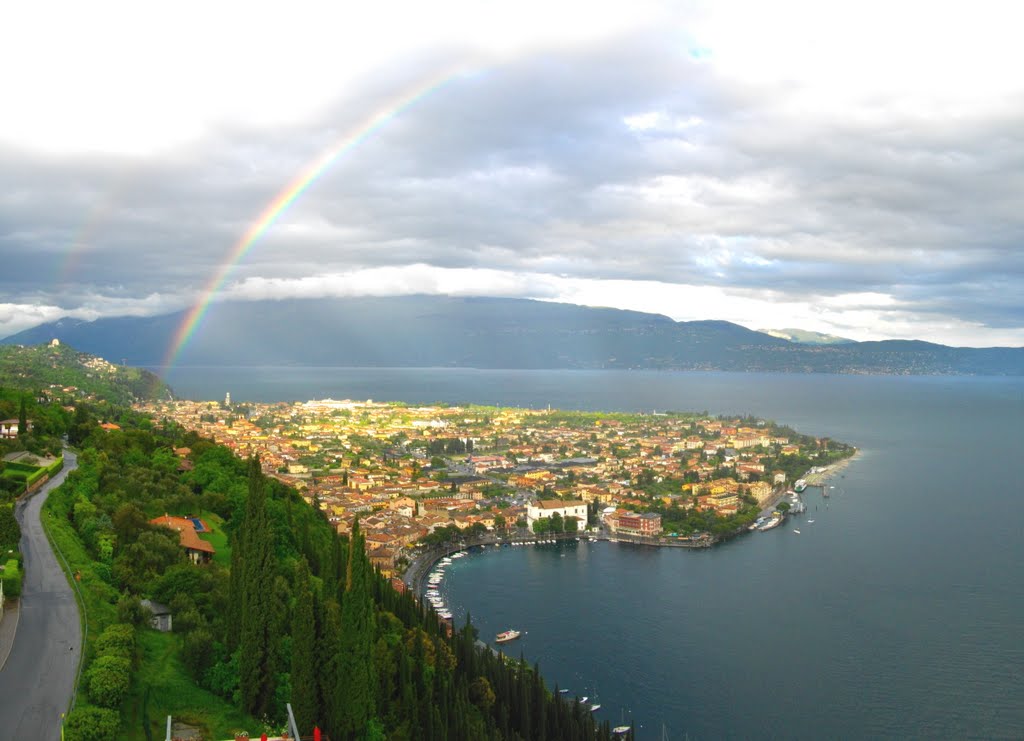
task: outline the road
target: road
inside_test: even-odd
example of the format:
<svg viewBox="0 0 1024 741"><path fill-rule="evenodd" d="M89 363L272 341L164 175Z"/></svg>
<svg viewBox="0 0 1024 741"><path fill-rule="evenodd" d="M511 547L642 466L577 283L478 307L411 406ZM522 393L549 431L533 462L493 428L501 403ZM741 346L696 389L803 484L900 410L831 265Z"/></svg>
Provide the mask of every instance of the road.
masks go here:
<svg viewBox="0 0 1024 741"><path fill-rule="evenodd" d="M64 450L65 464L63 470L35 494L16 506L16 515L22 529L21 550L24 555L25 577L14 644L7 661L0 673L0 738L13 740L30 739L57 741L61 736L61 714L67 711L74 687L81 650L81 633L78 608L72 590L42 529L39 513L50 491L61 483L69 472L78 465L73 451Z"/></svg>

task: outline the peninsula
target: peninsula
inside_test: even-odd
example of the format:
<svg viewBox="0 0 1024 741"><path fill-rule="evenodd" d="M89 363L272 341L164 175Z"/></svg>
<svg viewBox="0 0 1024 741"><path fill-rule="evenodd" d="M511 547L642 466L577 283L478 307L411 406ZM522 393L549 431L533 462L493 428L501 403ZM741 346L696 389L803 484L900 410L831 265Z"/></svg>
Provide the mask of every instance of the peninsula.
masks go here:
<svg viewBox="0 0 1024 741"><path fill-rule="evenodd" d="M417 406L373 401L327 400L277 404L233 403L225 402L163 401L139 403L139 411L218 441L242 457L259 456L266 473L295 488L344 535L358 516L373 563L386 575L397 575L409 564L418 545L472 537L581 532L596 527L611 536L645 542L707 545L747 530L803 476L851 457L856 448L835 440L804 435L788 427L752 417L714 417L705 413L671 412L636 414L443 405Z"/></svg>

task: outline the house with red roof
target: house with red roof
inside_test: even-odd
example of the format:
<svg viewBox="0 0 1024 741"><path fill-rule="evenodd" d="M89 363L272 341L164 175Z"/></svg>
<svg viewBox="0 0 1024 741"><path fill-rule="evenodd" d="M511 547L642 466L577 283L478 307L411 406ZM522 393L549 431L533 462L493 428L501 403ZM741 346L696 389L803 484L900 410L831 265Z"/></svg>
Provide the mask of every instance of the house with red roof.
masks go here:
<svg viewBox="0 0 1024 741"><path fill-rule="evenodd" d="M197 564L210 562L215 552L214 547L209 543L201 539L197 533L197 525L200 530L209 532L209 529L201 519L165 515L154 519L149 523L169 528L178 532L181 547L185 549L186 555L192 563Z"/></svg>

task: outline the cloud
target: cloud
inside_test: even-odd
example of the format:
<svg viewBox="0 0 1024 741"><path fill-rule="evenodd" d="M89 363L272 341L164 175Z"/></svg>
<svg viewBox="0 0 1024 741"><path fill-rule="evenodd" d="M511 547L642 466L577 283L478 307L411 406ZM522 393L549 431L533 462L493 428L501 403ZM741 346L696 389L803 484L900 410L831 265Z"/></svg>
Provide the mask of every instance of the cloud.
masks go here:
<svg viewBox="0 0 1024 741"><path fill-rule="evenodd" d="M679 318L724 318L751 326L797 326L859 338L909 336L967 344L1024 344L1024 211L1024 86L1012 8L999 4L890 7L876 2L828 6L790 0L770 7L726 0L712 4L586 5L443 3L426 9L404 3L339 18L325 4L302 4L285 15L260 6L217 5L196 25L197 6L182 4L158 28L135 7L103 4L95 12L72 11L78 31L33 51L17 40L0 55L54 56L54 66L17 64L0 133L0 295L9 307L5 327L26 326L60 310L72 316L178 309L195 300L263 210L316 158L386 115L302 191L227 275L226 300L354 292L510 295L648 309ZM53 8L24 3L14 11L11 27L39 28ZM117 9L138 28L131 38L110 35L103 18Z"/></svg>

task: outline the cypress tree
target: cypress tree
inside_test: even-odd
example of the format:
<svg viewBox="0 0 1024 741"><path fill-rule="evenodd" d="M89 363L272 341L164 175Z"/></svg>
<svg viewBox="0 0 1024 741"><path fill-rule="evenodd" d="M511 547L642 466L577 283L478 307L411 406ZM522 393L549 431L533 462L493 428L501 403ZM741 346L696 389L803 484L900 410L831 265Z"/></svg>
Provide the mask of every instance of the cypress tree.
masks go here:
<svg viewBox="0 0 1024 741"><path fill-rule="evenodd" d="M241 587L243 593L239 670L239 685L243 708L256 717L270 716L273 709L276 667L273 660L276 654L276 634L272 631L273 611L274 556L273 533L268 520L266 508L266 489L258 458L250 458L249 475L249 495L244 524L245 557Z"/></svg>
<svg viewBox="0 0 1024 741"><path fill-rule="evenodd" d="M241 627L245 596L243 585L243 575L245 559L244 554L244 528L239 526L235 531L231 539L232 550L229 577L229 597L225 624L226 634L226 644L230 652L234 652L238 648L241 632Z"/></svg>
<svg viewBox="0 0 1024 741"><path fill-rule="evenodd" d="M339 681L340 636L342 632L341 611L335 599L329 598L323 602L321 619L322 631L318 638L319 680L319 687L326 729L332 739L344 738L341 729L342 703L335 697Z"/></svg>
<svg viewBox="0 0 1024 741"><path fill-rule="evenodd" d="M292 696L291 702L296 721L301 733L310 730L319 719L318 694L315 660L316 640L314 610L309 570L305 559L300 558L296 568L295 593L295 607L293 615L291 683Z"/></svg>
<svg viewBox="0 0 1024 741"><path fill-rule="evenodd" d="M22 395L20 402L18 422L19 425L18 430L18 437L22 437L28 435L28 427L25 395Z"/></svg>
<svg viewBox="0 0 1024 741"><path fill-rule="evenodd" d="M345 590L342 608L342 627L339 650L339 680L335 701L342 706L341 727L343 738L362 735L374 714L375 702L375 686L372 644L375 632L374 608L369 581L371 570L364 548L364 540L360 532L357 520L354 524L349 544Z"/></svg>

